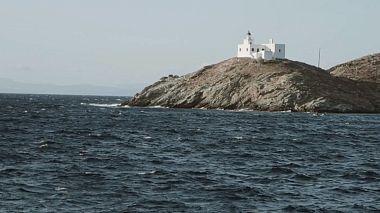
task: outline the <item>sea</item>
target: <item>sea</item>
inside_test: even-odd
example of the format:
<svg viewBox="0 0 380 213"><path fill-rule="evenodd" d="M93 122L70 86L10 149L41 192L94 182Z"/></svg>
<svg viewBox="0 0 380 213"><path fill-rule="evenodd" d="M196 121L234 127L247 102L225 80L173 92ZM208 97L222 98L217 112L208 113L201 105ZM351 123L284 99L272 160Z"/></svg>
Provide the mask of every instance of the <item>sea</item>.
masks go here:
<svg viewBox="0 0 380 213"><path fill-rule="evenodd" d="M347 114L239 111L195 109L172 109L160 107L122 107L118 105L128 97L0 94L0 212L296 212L380 212L380 114Z"/></svg>

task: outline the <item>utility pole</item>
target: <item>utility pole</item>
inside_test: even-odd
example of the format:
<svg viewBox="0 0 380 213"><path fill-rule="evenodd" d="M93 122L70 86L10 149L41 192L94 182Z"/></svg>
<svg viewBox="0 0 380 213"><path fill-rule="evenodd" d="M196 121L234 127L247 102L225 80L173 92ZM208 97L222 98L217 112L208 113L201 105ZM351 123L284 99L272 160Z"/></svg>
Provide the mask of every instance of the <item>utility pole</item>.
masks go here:
<svg viewBox="0 0 380 213"><path fill-rule="evenodd" d="M321 48L319 48L318 61L318 68L320 68L320 58L321 54L320 56L321 50Z"/></svg>

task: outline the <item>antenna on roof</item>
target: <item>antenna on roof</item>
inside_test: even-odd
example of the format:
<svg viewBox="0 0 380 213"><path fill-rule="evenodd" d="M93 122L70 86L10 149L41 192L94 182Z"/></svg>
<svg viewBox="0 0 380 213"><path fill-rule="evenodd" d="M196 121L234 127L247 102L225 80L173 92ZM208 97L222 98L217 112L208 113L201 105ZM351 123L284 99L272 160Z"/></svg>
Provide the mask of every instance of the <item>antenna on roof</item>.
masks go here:
<svg viewBox="0 0 380 213"><path fill-rule="evenodd" d="M319 48L318 59L318 68L320 68L320 61L321 53L320 55L321 51L321 48Z"/></svg>

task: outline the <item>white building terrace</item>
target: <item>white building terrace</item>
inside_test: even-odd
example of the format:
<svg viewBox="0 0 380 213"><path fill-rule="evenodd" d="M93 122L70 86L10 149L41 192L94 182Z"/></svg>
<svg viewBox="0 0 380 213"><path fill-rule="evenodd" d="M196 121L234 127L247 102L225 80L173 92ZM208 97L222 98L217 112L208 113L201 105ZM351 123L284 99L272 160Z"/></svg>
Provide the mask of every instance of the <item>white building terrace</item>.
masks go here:
<svg viewBox="0 0 380 213"><path fill-rule="evenodd" d="M237 57L246 57L256 59L272 60L277 59L284 59L285 57L285 44L278 44L274 43L273 39L270 39L268 44L255 44L250 32L248 31L246 38L243 41L243 43L238 45L238 50Z"/></svg>

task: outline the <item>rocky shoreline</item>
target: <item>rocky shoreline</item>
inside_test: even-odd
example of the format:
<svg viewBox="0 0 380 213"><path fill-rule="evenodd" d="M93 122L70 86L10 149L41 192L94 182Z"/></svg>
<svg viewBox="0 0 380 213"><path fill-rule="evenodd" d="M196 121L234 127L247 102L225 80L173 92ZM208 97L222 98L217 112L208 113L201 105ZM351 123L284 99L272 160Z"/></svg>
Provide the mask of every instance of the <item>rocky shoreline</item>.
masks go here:
<svg viewBox="0 0 380 213"><path fill-rule="evenodd" d="M147 87L130 99L126 101L121 105L145 107L150 106L159 106L175 108L237 109L244 109L264 111L325 112L354 113L380 113L380 80L378 76L380 72L380 54L375 54L342 64L327 70L300 62L285 59L268 61L256 60L245 58L232 58L213 65L205 66L201 70L182 76L170 75Z"/></svg>

